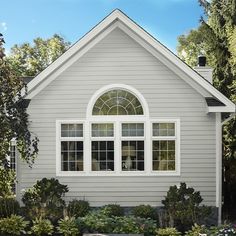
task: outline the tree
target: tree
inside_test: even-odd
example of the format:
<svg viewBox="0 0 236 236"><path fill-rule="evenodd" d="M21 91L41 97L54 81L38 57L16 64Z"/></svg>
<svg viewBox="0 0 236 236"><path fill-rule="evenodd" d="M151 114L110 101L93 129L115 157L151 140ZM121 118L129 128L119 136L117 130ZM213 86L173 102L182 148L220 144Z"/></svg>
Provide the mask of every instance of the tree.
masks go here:
<svg viewBox="0 0 236 236"><path fill-rule="evenodd" d="M22 80L20 80L12 70L9 64L5 58L3 45L5 41L0 33L0 165L6 167L7 157L10 153L10 144L12 139L15 139L17 148L20 153L22 158L31 166L34 161L34 159L38 151L38 138L31 133L28 128L29 124L28 115L23 105L22 107L23 101L22 92L26 88Z"/></svg>
<svg viewBox="0 0 236 236"><path fill-rule="evenodd" d="M219 90L227 97L236 103L236 0L214 0L210 1L202 0L198 0L204 9L207 17L207 21L201 20L201 23L198 29L191 31L188 35L180 36L179 40L178 51L179 56L187 62L193 63L198 53L202 50L209 60L209 64L214 68L213 77L214 86ZM234 118L225 125L223 129L223 147L224 183L223 185L224 189L224 206L226 214L230 214L231 209L236 208L236 203L234 199L236 199L236 177L235 172L236 166L236 119ZM180 53L184 51L186 53L185 58ZM191 41L192 46L187 44Z"/></svg>
<svg viewBox="0 0 236 236"><path fill-rule="evenodd" d="M11 48L11 52L7 59L10 65L12 70L19 76L35 76L42 71L68 49L70 43L66 41L59 35L55 34L54 36L48 39L43 39L39 37L34 40L34 44L31 46L28 42L21 45L15 45Z"/></svg>

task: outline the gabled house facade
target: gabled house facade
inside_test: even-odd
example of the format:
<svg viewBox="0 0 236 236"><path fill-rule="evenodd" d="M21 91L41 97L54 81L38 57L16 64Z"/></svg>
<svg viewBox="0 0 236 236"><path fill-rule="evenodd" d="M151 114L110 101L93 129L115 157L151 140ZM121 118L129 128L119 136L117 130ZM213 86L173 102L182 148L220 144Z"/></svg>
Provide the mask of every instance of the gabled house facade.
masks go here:
<svg viewBox="0 0 236 236"><path fill-rule="evenodd" d="M226 113L230 114L235 112L235 105L212 86L210 82L183 62L159 42L119 10L115 10L96 26L46 69L28 83L28 93L25 97L29 102L27 110L29 115L31 131L39 137L39 154L32 169L25 164L18 161L17 166L17 198L21 198L22 190L30 187L38 180L44 177L56 177L62 183L68 185L70 191L66 195L67 201L75 198L88 200L92 206L100 206L111 203L115 203L125 207L131 207L141 204L148 204L159 207L170 186L182 182L200 191L206 205L217 207L220 214L221 200L221 133L222 125L221 114Z"/></svg>

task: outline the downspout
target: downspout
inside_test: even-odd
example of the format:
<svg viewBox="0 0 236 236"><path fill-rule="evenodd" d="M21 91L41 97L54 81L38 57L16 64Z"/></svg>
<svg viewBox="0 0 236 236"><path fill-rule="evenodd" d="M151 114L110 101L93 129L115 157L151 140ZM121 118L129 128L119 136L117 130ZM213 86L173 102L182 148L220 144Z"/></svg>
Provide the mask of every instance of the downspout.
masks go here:
<svg viewBox="0 0 236 236"><path fill-rule="evenodd" d="M236 113L231 113L229 117L223 121L221 119L221 113L216 113L216 179L217 177L216 186L216 192L218 193L216 197L216 205L218 208L218 225L221 225L222 221L222 134L223 126L229 121L235 117Z"/></svg>

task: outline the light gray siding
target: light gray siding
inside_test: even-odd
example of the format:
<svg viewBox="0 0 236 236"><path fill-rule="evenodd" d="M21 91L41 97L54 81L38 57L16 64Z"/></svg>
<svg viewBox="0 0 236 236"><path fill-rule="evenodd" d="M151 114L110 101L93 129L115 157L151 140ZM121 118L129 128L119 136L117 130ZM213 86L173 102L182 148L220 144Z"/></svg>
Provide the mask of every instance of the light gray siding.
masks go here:
<svg viewBox="0 0 236 236"><path fill-rule="evenodd" d="M116 29L87 53L32 99L28 109L31 122L31 130L40 138L39 149L39 155L32 170L22 163L19 178L19 191L33 185L35 181L44 177L56 177L56 119L85 119L88 102L94 93L103 86L111 84L127 84L137 89L144 97L148 103L151 119L166 118L180 118L181 124L181 176L159 176L107 177L103 176L99 177L86 176L70 177L58 177L61 183L68 185L70 191L67 195L67 199L79 198L89 200L92 206L99 206L110 203L117 203L123 206L134 206L140 204L160 205L169 187L182 181L200 191L206 204L214 206L216 201L215 144L215 117L206 114L206 106L204 98L195 90L128 36L120 30Z"/></svg>

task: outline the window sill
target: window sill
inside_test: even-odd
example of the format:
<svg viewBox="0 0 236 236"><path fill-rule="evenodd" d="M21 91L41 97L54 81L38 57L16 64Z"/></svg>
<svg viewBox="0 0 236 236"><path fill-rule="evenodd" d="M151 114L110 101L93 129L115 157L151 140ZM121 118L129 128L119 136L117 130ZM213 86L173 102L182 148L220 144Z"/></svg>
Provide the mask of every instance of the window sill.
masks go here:
<svg viewBox="0 0 236 236"><path fill-rule="evenodd" d="M107 172L101 171L87 172L83 171L79 172L73 171L61 171L57 172L56 176L65 177L81 176L86 177L95 177L99 176L104 177L102 176L121 177L127 177L140 176L144 177L157 176L164 176L168 177L175 176L180 176L180 172L178 171L153 171L149 172L141 171L134 171L114 172Z"/></svg>

